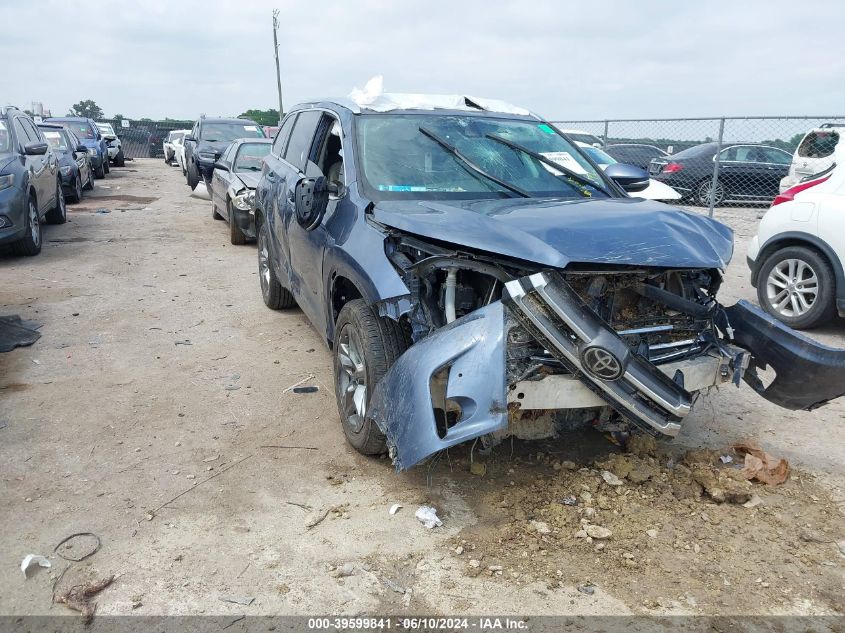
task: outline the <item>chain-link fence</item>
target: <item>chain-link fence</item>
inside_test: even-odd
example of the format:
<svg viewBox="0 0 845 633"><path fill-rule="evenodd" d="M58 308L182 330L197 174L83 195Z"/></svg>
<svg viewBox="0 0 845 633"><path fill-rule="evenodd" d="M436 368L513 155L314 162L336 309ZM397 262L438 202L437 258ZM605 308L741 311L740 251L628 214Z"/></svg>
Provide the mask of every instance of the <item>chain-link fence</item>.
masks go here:
<svg viewBox="0 0 845 633"><path fill-rule="evenodd" d="M193 127L194 121L166 120L162 121L142 120L135 120L127 121L125 125L121 120L107 120L111 124L120 140L124 155L128 158L164 158L163 142L171 131L185 129L189 130ZM128 124L128 128L123 126Z"/></svg>
<svg viewBox="0 0 845 633"><path fill-rule="evenodd" d="M808 116L804 117L732 117L693 119L667 119L560 121L553 122L589 152L600 166L615 162L634 164L648 171L652 179L670 187L676 192L676 202L706 207L711 215L715 206L769 204L783 190L830 168L833 161L833 150L841 134L845 134L845 116ZM672 195L661 187L662 195Z"/></svg>

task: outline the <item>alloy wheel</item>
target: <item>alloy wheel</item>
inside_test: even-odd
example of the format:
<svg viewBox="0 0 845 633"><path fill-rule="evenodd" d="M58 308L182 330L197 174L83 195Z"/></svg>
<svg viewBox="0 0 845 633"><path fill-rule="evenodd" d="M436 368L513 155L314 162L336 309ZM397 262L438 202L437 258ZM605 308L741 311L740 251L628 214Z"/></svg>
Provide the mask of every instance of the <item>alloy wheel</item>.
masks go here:
<svg viewBox="0 0 845 633"><path fill-rule="evenodd" d="M258 251L259 259L259 274L262 293L266 298L269 292L270 276L270 267L268 246L265 238L262 232L259 232L259 239Z"/></svg>
<svg viewBox="0 0 845 633"><path fill-rule="evenodd" d="M817 299L819 290L818 279L816 273L808 263L802 260L792 258L781 261L772 269L766 281L766 294L771 307L780 315L793 318L802 316L811 310Z"/></svg>
<svg viewBox="0 0 845 633"><path fill-rule="evenodd" d="M362 347L359 336L348 323L341 331L338 341L337 357L339 364L336 378L338 392L341 396L344 421L354 433L359 433L364 425L367 406L367 372Z"/></svg>
<svg viewBox="0 0 845 633"><path fill-rule="evenodd" d="M34 201L30 199L29 204L29 212L28 212L31 235L33 244L37 247L40 243L41 239L41 231L37 207Z"/></svg>
<svg viewBox="0 0 845 633"><path fill-rule="evenodd" d="M710 203L711 189L713 193L713 200L714 206L720 205L724 199L724 190L722 184L717 182L714 190L712 186L712 180L709 179L701 183L698 190L698 195L699 203L704 206L708 206Z"/></svg>

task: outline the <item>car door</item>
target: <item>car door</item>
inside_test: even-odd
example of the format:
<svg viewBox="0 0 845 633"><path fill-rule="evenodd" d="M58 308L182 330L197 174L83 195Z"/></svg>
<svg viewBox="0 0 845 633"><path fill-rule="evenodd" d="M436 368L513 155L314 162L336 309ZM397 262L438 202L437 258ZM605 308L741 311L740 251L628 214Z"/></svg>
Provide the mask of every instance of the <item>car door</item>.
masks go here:
<svg viewBox="0 0 845 633"><path fill-rule="evenodd" d="M213 203L219 212L225 213L226 207L226 193L232 177L231 172L215 168L212 175L211 188L211 194ZM233 165L233 158L237 143L232 143L223 154L218 161L231 169Z"/></svg>
<svg viewBox="0 0 845 633"><path fill-rule="evenodd" d="M792 155L784 151L777 148L764 146L758 149L761 153L765 167L765 176L762 185L762 194L767 198L773 199L779 192L779 187L781 179L787 175L792 161Z"/></svg>
<svg viewBox="0 0 845 633"><path fill-rule="evenodd" d="M297 302L315 326L319 328L322 317L314 299L314 290L307 288L307 280L312 279L309 268L318 267L321 271L321 262L304 260L291 249L293 241L299 240L299 227L295 214L295 192L297 183L305 177L316 131L322 117L322 110L307 110L299 113L293 126L284 157L280 164L279 182L275 184L276 214L274 230L277 242L287 254L287 276L290 282L289 288Z"/></svg>
<svg viewBox="0 0 845 633"><path fill-rule="evenodd" d="M289 245L292 268L300 278L300 292L297 296L297 301L303 309L308 311L309 317L319 332L326 332L327 325L326 320L328 312L324 304L326 296L323 275L324 252L329 241L326 223L334 214L339 201L337 197L330 196L323 222L312 230L305 230L294 218L289 222L288 233ZM305 165L304 176L308 178L329 177L329 171L339 181L343 180L342 162L341 129L339 120L327 112L322 111Z"/></svg>
<svg viewBox="0 0 845 633"><path fill-rule="evenodd" d="M49 174L48 154L40 155L29 155L25 153L24 149L27 144L39 142L38 136L30 126L25 125L28 121L20 116L13 119L13 123L20 146L20 150L23 155L26 168L30 175L30 181L35 191L39 209L42 214L48 208L54 197L54 192L48 190L47 185Z"/></svg>
<svg viewBox="0 0 845 633"><path fill-rule="evenodd" d="M263 212L264 221L268 229L268 247L270 251L270 261L278 277L286 287L289 287L289 279L287 259L288 253L285 247L278 243L277 218L281 217L277 209L279 199L278 190L282 180L282 174L287 172L283 165L284 157L294 122L298 116L298 113L287 114L275 138L270 152L263 160L262 171L255 191L255 206Z"/></svg>

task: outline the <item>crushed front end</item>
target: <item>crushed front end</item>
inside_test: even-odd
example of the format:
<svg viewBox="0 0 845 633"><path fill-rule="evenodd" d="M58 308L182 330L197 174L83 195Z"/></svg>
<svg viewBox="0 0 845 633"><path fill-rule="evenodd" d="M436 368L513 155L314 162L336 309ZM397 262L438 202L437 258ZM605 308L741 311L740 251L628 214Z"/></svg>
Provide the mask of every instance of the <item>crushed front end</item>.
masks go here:
<svg viewBox="0 0 845 633"><path fill-rule="evenodd" d="M722 277L718 269L676 269L598 265L536 270L531 267L402 239L389 254L412 294L402 299L414 343L377 385L369 413L385 434L397 469L406 469L442 449L479 437L486 447L510 435L530 440L551 436L567 425L590 423L600 428L623 429L633 425L645 431L670 437L677 435L699 392L721 384L747 381L766 398L790 408L810 408L845 393L845 351L826 350L782 326L774 326L763 312L744 304L725 309L715 299ZM830 373L820 388L798 401L782 395L795 390L800 370ZM763 389L755 370L770 364L786 378ZM399 317L396 307L388 301L378 307L383 315Z"/></svg>

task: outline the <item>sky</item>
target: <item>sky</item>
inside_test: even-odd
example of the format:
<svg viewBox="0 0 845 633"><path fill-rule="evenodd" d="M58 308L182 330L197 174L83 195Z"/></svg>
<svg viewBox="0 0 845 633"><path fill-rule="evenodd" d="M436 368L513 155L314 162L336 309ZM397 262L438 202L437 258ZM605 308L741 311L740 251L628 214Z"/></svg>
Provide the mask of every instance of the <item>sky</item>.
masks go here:
<svg viewBox="0 0 845 633"><path fill-rule="evenodd" d="M503 99L555 120L802 114L833 115L845 113L845 8L840 1L766 1L610 0L598 1L352 0L332 2L179 0L108 1L68 0L0 0L0 60L0 103L28 108L37 100L58 116L82 99L93 99L110 116L193 119L201 114L231 116L252 108L266 109L278 106L272 38L272 9L280 9L279 50L285 107L316 97L344 96L376 74L383 74L385 91L461 94Z"/></svg>

